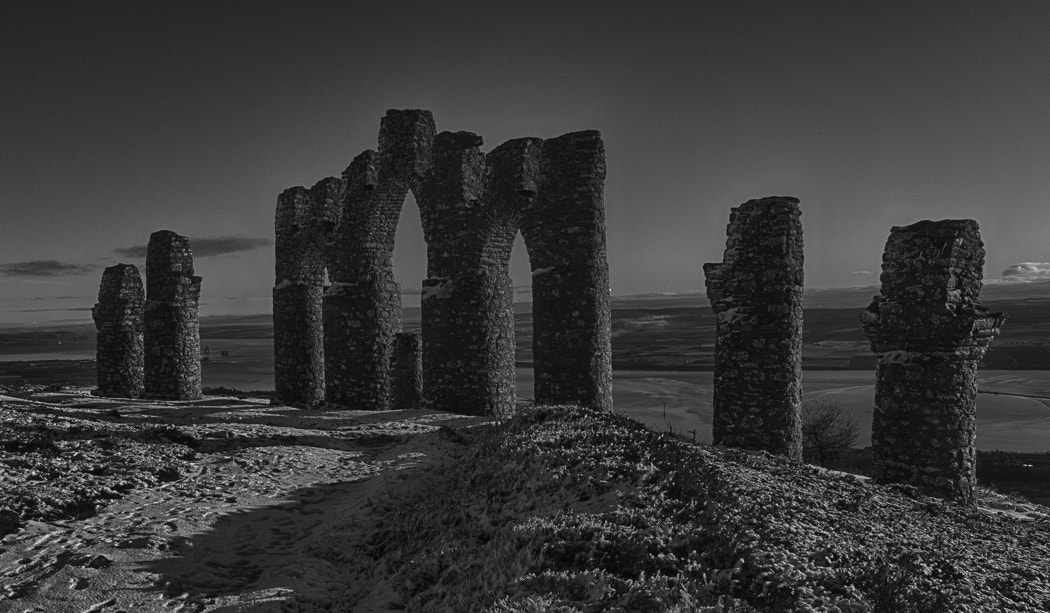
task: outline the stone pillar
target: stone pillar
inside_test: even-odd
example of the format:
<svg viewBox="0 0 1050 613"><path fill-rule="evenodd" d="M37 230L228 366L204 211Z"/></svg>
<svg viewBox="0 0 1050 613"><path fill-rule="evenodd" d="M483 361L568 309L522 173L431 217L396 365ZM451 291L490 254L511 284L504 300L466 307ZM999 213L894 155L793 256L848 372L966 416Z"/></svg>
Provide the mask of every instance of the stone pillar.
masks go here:
<svg viewBox="0 0 1050 613"><path fill-rule="evenodd" d="M202 398L200 349L198 312L201 278L194 275L190 240L171 231L164 230L152 233L147 247L146 268L146 304L144 312L145 377L144 384L146 397L160 399L189 400Z"/></svg>
<svg viewBox="0 0 1050 613"><path fill-rule="evenodd" d="M578 404L605 410L612 410L611 320L604 206L603 199L606 170L604 144L597 130L571 133L543 142L535 203L525 211L521 228L530 259L532 273L534 338L535 398L537 404Z"/></svg>
<svg viewBox="0 0 1050 613"><path fill-rule="evenodd" d="M428 279L424 281L421 301L424 356L424 389L430 408L470 415L506 415L514 409L513 297L509 268L510 253L517 230L517 218L497 204L486 191L486 156L480 152L481 136L467 132L443 132L435 138L431 167L424 180L420 196L421 214L428 246Z"/></svg>
<svg viewBox="0 0 1050 613"><path fill-rule="evenodd" d="M422 345L420 333L408 333L402 332L395 335L394 354L392 368L392 393L391 408L397 410L419 409L423 403L422 388L423 390Z"/></svg>
<svg viewBox="0 0 1050 613"><path fill-rule="evenodd" d="M798 198L768 197L750 201L732 209L723 263L704 265L707 293L716 316L716 334L713 407L713 443L765 451L801 460L801 353L802 345L803 245Z"/></svg>
<svg viewBox="0 0 1050 613"><path fill-rule="evenodd" d="M420 110L390 110L381 122L378 153L368 151L357 157L344 174L347 190L342 220L336 231L329 260L329 274L332 284L324 298L326 373L327 402L364 410L384 410L389 407L394 336L401 327L401 289L394 279L392 256L398 219L409 189L417 190L421 178L428 168L435 129L432 113Z"/></svg>
<svg viewBox="0 0 1050 613"><path fill-rule="evenodd" d="M972 220L923 221L904 227L893 227L883 256L881 293L861 315L861 321L878 361L872 435L874 480L883 483L898 482L919 486L932 493L970 505L975 502L976 367L1006 318L1004 314L990 313L978 300L982 284L984 250L977 223Z"/></svg>
<svg viewBox="0 0 1050 613"><path fill-rule="evenodd" d="M275 389L277 401L294 406L313 406L323 403L325 398L325 375L322 297L324 291L326 244L339 219L345 189L343 179L326 178L308 190L298 187L285 190L278 199L275 221L276 283L273 290L274 360Z"/></svg>
<svg viewBox="0 0 1050 613"><path fill-rule="evenodd" d="M97 332L97 386L96 395L115 397L140 398L144 390L143 313L145 300L140 274L136 266L128 264L118 264L104 269L99 294L99 302L93 307L92 312Z"/></svg>

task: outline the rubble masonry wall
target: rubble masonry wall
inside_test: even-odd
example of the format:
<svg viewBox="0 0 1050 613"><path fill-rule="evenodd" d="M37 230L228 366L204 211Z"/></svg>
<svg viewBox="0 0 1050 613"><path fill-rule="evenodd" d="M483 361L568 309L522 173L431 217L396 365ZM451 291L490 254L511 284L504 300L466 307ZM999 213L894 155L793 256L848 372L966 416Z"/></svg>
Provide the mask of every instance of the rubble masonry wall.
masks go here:
<svg viewBox="0 0 1050 613"><path fill-rule="evenodd" d="M878 481L908 483L965 504L974 504L977 366L1004 321L1004 314L992 313L979 303L985 254L977 223L972 220L925 221L902 227L893 227L883 256L881 293L861 315L862 326L878 359L872 434L874 480Z"/></svg>
<svg viewBox="0 0 1050 613"><path fill-rule="evenodd" d="M801 383L803 248L799 201L789 197L769 197L750 201L732 209L723 263L704 265L707 293L716 315L713 440L715 444L762 450L796 459L801 459Z"/></svg>
<svg viewBox="0 0 1050 613"><path fill-rule="evenodd" d="M130 264L118 264L104 269L100 286L98 303L91 309L97 332L96 362L97 370L97 394L101 396L139 398L144 394L144 360L143 315L145 300L141 277L137 267Z"/></svg>
<svg viewBox="0 0 1050 613"><path fill-rule="evenodd" d="M147 248L146 265L146 303L143 316L144 334L144 392L146 397L159 399L190 400L202 398L202 391L198 310L202 277L194 276L192 254L189 240L171 231L163 230L151 234Z"/></svg>

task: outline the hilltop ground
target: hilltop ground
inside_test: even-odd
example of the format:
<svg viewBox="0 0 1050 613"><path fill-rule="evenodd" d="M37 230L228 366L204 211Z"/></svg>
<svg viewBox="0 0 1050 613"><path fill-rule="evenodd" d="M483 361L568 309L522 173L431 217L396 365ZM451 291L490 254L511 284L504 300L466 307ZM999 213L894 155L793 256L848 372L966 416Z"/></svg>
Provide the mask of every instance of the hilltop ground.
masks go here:
<svg viewBox="0 0 1050 613"><path fill-rule="evenodd" d="M30 386L7 390L0 399L0 534L0 611L99 613L169 611L711 611L1043 611L1050 605L1050 520L1046 508L983 491L980 511L964 510L901 487L884 487L770 457L693 445L620 416L566 408L523 409L519 416L502 424L426 411L368 413L296 410L251 397L211 397L199 402L144 402L94 398L86 389Z"/></svg>

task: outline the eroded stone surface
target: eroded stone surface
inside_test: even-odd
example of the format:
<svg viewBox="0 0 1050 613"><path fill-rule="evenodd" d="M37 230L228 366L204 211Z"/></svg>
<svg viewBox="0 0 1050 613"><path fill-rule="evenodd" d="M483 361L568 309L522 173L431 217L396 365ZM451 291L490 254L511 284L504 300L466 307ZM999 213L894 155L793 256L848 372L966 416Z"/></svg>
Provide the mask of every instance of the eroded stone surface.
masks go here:
<svg viewBox="0 0 1050 613"><path fill-rule="evenodd" d="M324 288L327 248L326 243L335 229L342 209L345 187L343 179L330 177L319 182L310 189L297 187L286 190L279 196L275 219L276 241L275 285L273 289L275 391L279 401L295 406L313 406L325 400L325 374L322 299Z"/></svg>
<svg viewBox="0 0 1050 613"><path fill-rule="evenodd" d="M400 285L395 281L392 259L396 230L402 207L410 189L418 196L420 180L429 167L435 129L432 113L422 110L389 110L381 122L378 152L367 151L356 157L344 173L347 189L341 222L335 233L329 257L329 274L332 284L324 298L326 366L326 394L328 402L364 410L384 410L389 407L394 336L401 329L401 306Z"/></svg>
<svg viewBox="0 0 1050 613"><path fill-rule="evenodd" d="M716 314L713 439L715 444L763 450L797 459L801 458L801 359L802 337L803 249L799 201L789 197L768 197L747 202L731 211L726 250L723 263L704 265L708 297Z"/></svg>
<svg viewBox="0 0 1050 613"><path fill-rule="evenodd" d="M202 277L194 276L192 254L189 239L167 230L151 233L147 249L146 266L146 303L144 314L145 375L144 379L145 395L150 398L184 400L199 399L202 395L198 308Z"/></svg>
<svg viewBox="0 0 1050 613"><path fill-rule="evenodd" d="M1002 313L991 313L979 302L985 253L977 222L971 220L923 221L904 227L892 227L883 257L882 290L860 318L878 360L872 434L874 478L880 482L901 482L920 486L934 493L972 505L975 499L976 367L1006 318Z"/></svg>
<svg viewBox="0 0 1050 613"><path fill-rule="evenodd" d="M141 276L136 266L129 264L118 264L105 269L101 280L98 303L93 306L92 313L97 332L96 366L97 370L97 395L104 396L135 398L141 397L144 391L144 360L143 315L145 300Z"/></svg>
<svg viewBox="0 0 1050 613"><path fill-rule="evenodd" d="M533 320L533 353L535 368L535 399L538 404L557 404L574 403L606 410L612 410L611 375L611 318L604 204L605 152L602 137L596 130L571 133L543 142L536 202L526 213L521 228L532 270Z"/></svg>
<svg viewBox="0 0 1050 613"><path fill-rule="evenodd" d="M467 132L436 132L433 116L425 110L391 110L382 121L378 152L365 151L344 172L345 195L342 214L326 258L331 284L324 297L325 385L327 402L363 409L385 410L391 403L391 369L395 335L401 327L400 288L393 278L392 255L398 217L409 190L416 196L428 249L428 277L423 283L421 304L424 395L431 408L481 415L508 413L514 405L514 349L513 296L508 264L515 235L521 230L532 262L534 286L535 356L537 372L537 402L574 403L611 409L611 348L603 196L605 169L604 145L598 132L577 132L546 141L535 138L515 139L484 155L481 136Z"/></svg>
<svg viewBox="0 0 1050 613"><path fill-rule="evenodd" d="M424 365L424 388L430 406L475 415L506 414L513 408L515 375L512 284L509 274L510 251L519 225L521 200L501 201L488 194L489 175L499 172L481 151L482 137L468 132L442 132L436 138L430 171L425 178L420 197L421 214L428 246L428 278L423 282L421 305Z"/></svg>

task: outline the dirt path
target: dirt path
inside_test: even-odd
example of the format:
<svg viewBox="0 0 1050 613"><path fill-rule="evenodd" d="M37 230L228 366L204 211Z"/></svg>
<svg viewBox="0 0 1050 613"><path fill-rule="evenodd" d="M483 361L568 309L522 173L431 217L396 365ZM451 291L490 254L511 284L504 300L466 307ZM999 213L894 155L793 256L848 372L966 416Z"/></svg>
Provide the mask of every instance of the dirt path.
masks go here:
<svg viewBox="0 0 1050 613"><path fill-rule="evenodd" d="M368 501L401 471L444 455L453 447L444 429L469 426L481 420L423 411L372 413L298 410L231 398L211 398L198 403L126 403L92 398L81 391L66 394L10 396L0 399L3 408L46 423L48 418L110 425L122 431L164 423L200 442L196 455L179 479L148 489L136 489L84 520L26 521L21 529L0 541L0 611L58 613L180 611L230 612L235 611L390 610L389 595L378 593L352 610L343 598L356 579L345 575L354 544L325 537L347 533L347 527L362 523L361 536L367 535ZM17 485L6 472L0 494Z"/></svg>

